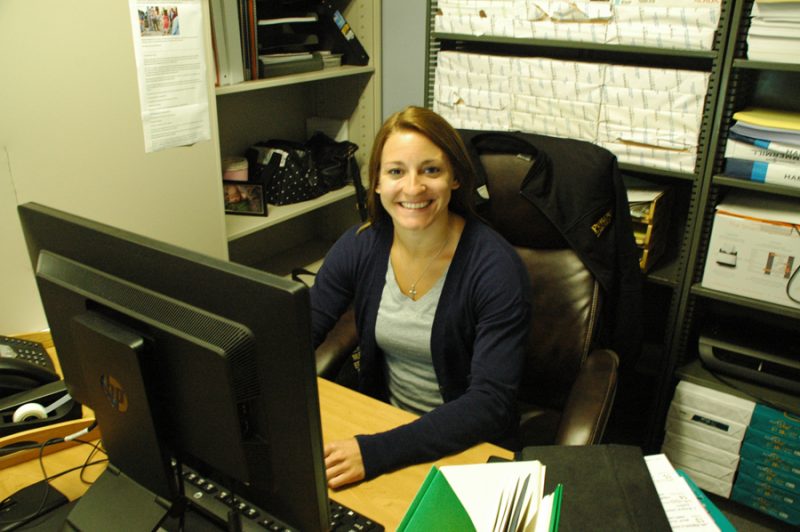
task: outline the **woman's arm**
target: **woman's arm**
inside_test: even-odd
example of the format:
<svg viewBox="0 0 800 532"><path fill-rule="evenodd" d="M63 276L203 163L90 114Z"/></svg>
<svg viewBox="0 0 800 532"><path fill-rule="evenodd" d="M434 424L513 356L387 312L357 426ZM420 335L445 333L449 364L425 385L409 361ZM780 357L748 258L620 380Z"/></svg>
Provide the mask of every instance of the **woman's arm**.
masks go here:
<svg viewBox="0 0 800 532"><path fill-rule="evenodd" d="M337 240L327 254L316 276L310 291L311 301L313 344L315 349L324 341L327 335L334 327L339 319L351 304L355 293L357 249L355 228L351 228Z"/></svg>

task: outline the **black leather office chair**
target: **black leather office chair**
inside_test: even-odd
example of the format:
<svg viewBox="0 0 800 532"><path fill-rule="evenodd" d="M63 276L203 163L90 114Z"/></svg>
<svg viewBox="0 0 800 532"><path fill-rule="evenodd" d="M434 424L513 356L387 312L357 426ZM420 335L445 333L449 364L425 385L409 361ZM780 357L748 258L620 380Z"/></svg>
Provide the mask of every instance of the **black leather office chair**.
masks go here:
<svg viewBox="0 0 800 532"><path fill-rule="evenodd" d="M527 268L531 279L533 312L527 362L520 389L521 437L524 446L549 444L580 445L599 443L603 435L612 407L617 385L618 355L609 349L594 349L601 312L602 293L599 283L549 220L531 203L519 194L520 184L530 168L532 162L505 154L480 156L487 176L487 185L491 200L484 214L490 223L515 247Z"/></svg>
<svg viewBox="0 0 800 532"><path fill-rule="evenodd" d="M528 358L519 395L522 445L586 445L600 442L611 411L617 384L618 357L612 350L594 348L602 298L599 284L552 224L528 201L519 195L520 184L532 163L507 154L491 155L481 157L487 176L487 185L491 198L484 216L517 250L528 270L532 284L532 327L528 345ZM352 352L357 342L352 314L346 314L317 351L318 374L327 378L335 378L346 355Z"/></svg>

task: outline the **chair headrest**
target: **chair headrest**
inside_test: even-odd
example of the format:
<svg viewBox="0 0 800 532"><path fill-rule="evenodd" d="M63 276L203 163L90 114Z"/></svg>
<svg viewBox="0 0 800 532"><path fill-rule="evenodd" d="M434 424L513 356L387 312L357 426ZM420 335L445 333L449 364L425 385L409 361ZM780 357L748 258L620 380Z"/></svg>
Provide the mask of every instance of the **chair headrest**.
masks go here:
<svg viewBox="0 0 800 532"><path fill-rule="evenodd" d="M498 232L503 235L513 246L542 249L563 249L569 246L556 226L533 204L520 194L520 186L534 163L533 158L505 153L484 153L479 157L486 174L489 199L481 212Z"/></svg>

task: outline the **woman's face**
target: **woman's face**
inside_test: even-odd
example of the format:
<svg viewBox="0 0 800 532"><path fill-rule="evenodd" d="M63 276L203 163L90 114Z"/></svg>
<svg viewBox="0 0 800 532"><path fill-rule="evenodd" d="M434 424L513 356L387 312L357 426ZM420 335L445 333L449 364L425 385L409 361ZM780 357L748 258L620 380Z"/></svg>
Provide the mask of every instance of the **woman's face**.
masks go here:
<svg viewBox="0 0 800 532"><path fill-rule="evenodd" d="M381 204L393 220L395 226L411 230L420 230L432 225L438 220L446 219L452 190L458 189L459 184L453 175L452 166L443 151L425 136L417 132L408 130L401 130L389 135L383 148L376 192L380 195Z"/></svg>

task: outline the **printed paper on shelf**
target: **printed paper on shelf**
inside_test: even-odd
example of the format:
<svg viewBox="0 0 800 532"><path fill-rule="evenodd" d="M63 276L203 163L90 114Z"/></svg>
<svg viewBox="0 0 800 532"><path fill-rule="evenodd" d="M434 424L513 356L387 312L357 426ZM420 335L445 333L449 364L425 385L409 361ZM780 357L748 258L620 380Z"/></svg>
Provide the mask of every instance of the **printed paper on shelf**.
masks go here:
<svg viewBox="0 0 800 532"><path fill-rule="evenodd" d="M516 131L532 131L544 135L582 140L592 142L596 137L596 121L590 121L571 118L536 115L528 112L512 111L511 118L510 129Z"/></svg>
<svg viewBox="0 0 800 532"><path fill-rule="evenodd" d="M793 22L786 22L781 20L753 19L748 32L748 36L756 35L760 36L792 38L796 39L800 37L800 24ZM800 18L800 11L798 15Z"/></svg>
<svg viewBox="0 0 800 532"><path fill-rule="evenodd" d="M740 135L730 131L726 144L725 153L725 157L768 162L778 162L791 163L800 165L800 146L794 146L777 142L753 138Z"/></svg>
<svg viewBox="0 0 800 532"><path fill-rule="evenodd" d="M729 497L733 486L733 482L718 479L712 476L692 468L684 464L674 462L673 465L676 468L681 470L691 478L696 485L705 491L710 492L725 498Z"/></svg>
<svg viewBox="0 0 800 532"><path fill-rule="evenodd" d="M596 143L614 153L620 163L642 166L686 173L693 173L695 167L697 154L695 148L678 151L653 147L634 143L608 140L599 137Z"/></svg>
<svg viewBox="0 0 800 532"><path fill-rule="evenodd" d="M681 419L675 415L669 415L669 412L665 425L666 432L681 437L685 437L735 455L738 454L743 442L739 439L730 436L721 432L708 427L704 425Z"/></svg>
<svg viewBox="0 0 800 532"><path fill-rule="evenodd" d="M628 128L632 132L642 131L655 132L669 132L668 138L664 135L653 135L655 141L642 139L642 143L678 149L697 145L700 123L700 117L696 114L690 114L671 111L665 112L643 108L617 106L604 103L601 114L601 120L606 123L618 125L622 129ZM634 139L622 136L630 140Z"/></svg>
<svg viewBox="0 0 800 532"><path fill-rule="evenodd" d="M434 111L440 114L452 124L456 128L484 130L492 130L505 131L510 129L510 115L508 111L493 111L485 109L480 109L463 105L450 105L437 100L434 104Z"/></svg>
<svg viewBox="0 0 800 532"><path fill-rule="evenodd" d="M601 23L582 23L556 22L551 20L533 21L522 19L513 20L514 27L513 38L526 39L561 40L565 41L582 42L603 43L607 42L607 24Z"/></svg>
<svg viewBox="0 0 800 532"><path fill-rule="evenodd" d="M577 138L598 144L610 150L623 162L692 174L696 161L698 140L709 76L707 72L560 60L536 57L493 56L452 51L439 52L434 85L434 105L457 127L474 129L515 130L559 137Z"/></svg>
<svg viewBox="0 0 800 532"><path fill-rule="evenodd" d="M732 177L750 180L756 182L793 187L800 187L800 164L794 163L770 162L740 159L736 158L726 158L725 162L724 173Z"/></svg>
<svg viewBox="0 0 800 532"><path fill-rule="evenodd" d="M512 86L511 90L514 94L564 100L577 101L588 103L601 104L603 88L600 84L592 84L544 79L536 79L528 77L515 76L510 79Z"/></svg>
<svg viewBox="0 0 800 532"><path fill-rule="evenodd" d="M724 419L732 421L745 425L749 425L756 405L754 401L683 380L676 386L673 398L673 402L689 407L710 411Z"/></svg>
<svg viewBox="0 0 800 532"><path fill-rule="evenodd" d="M604 100L607 104L622 107L632 107L664 112L675 112L697 116L702 116L704 105L705 95L673 91L642 89L605 85L603 89Z"/></svg>
<svg viewBox="0 0 800 532"><path fill-rule="evenodd" d="M713 520L692 492L685 480L677 474L673 465L664 454L658 454L643 457L672 529L676 531L689 530L696 532L718 532L719 528L715 525Z"/></svg>
<svg viewBox="0 0 800 532"><path fill-rule="evenodd" d="M695 71L649 67L645 67L609 64L606 70L604 82L607 85L626 88L665 91L673 91L705 97L708 87L709 73Z"/></svg>
<svg viewBox="0 0 800 532"><path fill-rule="evenodd" d="M512 69L513 58L504 56L497 56L475 53L468 53L444 51L440 51L437 56L437 72L440 67L446 71L463 71L478 75L484 74L489 75L504 76L506 77L511 75Z"/></svg>
<svg viewBox="0 0 800 532"><path fill-rule="evenodd" d="M711 412L694 407L689 407L673 402L669 409L668 414L682 420L692 423L705 426L710 429L731 437L740 441L743 439L747 428L747 425L730 420Z"/></svg>
<svg viewBox="0 0 800 532"><path fill-rule="evenodd" d="M511 75L519 77L537 80L549 80L603 86L608 64L559 60L541 57L521 57L511 59Z"/></svg>
<svg viewBox="0 0 800 532"><path fill-rule="evenodd" d="M443 68L437 70L435 85L439 85L460 88L465 88L498 92L504 92L510 97L513 92L511 86L512 78L493 74L478 73L462 70L451 70Z"/></svg>
<svg viewBox="0 0 800 532"><path fill-rule="evenodd" d="M732 485L736 471L736 465L730 466L724 466L706 459L705 457L693 454L684 447L672 446L665 443L660 450L675 464L679 464L683 467L687 467L705 474L719 481Z"/></svg>
<svg viewBox="0 0 800 532"><path fill-rule="evenodd" d="M792 225L800 225L800 203L797 199L772 197L767 200L761 200L743 192L735 191L730 191L716 208L717 212L730 214L757 220L768 221Z"/></svg>
<svg viewBox="0 0 800 532"><path fill-rule="evenodd" d="M600 117L600 111L601 107L599 103L585 102L577 101L566 99L555 99L523 95L519 95L514 99L513 110L529 113L538 116L548 116L552 118L575 119L591 122L596 124Z"/></svg>
<svg viewBox="0 0 800 532"><path fill-rule="evenodd" d="M800 221L800 203L796 198L782 197L761 198L741 190L730 190L716 209L702 282L704 287L778 305L800 308L800 286L789 282L798 265L797 261L800 256L800 236L797 231Z"/></svg>
<svg viewBox="0 0 800 532"><path fill-rule="evenodd" d="M751 107L735 112L733 116L734 120L740 121L752 126L759 126L769 128L774 128L800 132L800 112L762 108Z"/></svg>
<svg viewBox="0 0 800 532"><path fill-rule="evenodd" d="M735 470L740 459L739 454L722 450L718 447L709 444L705 442L693 439L666 431L664 435L663 445L667 447L675 448L692 455L697 456L714 463Z"/></svg>
<svg viewBox="0 0 800 532"><path fill-rule="evenodd" d="M645 147L650 147L673 152L686 152L695 148L697 144L697 132L688 130L678 131L665 128L661 129L638 127L624 123L616 123L602 120L597 130L597 136L600 141L628 143ZM605 120L606 114L602 117Z"/></svg>

